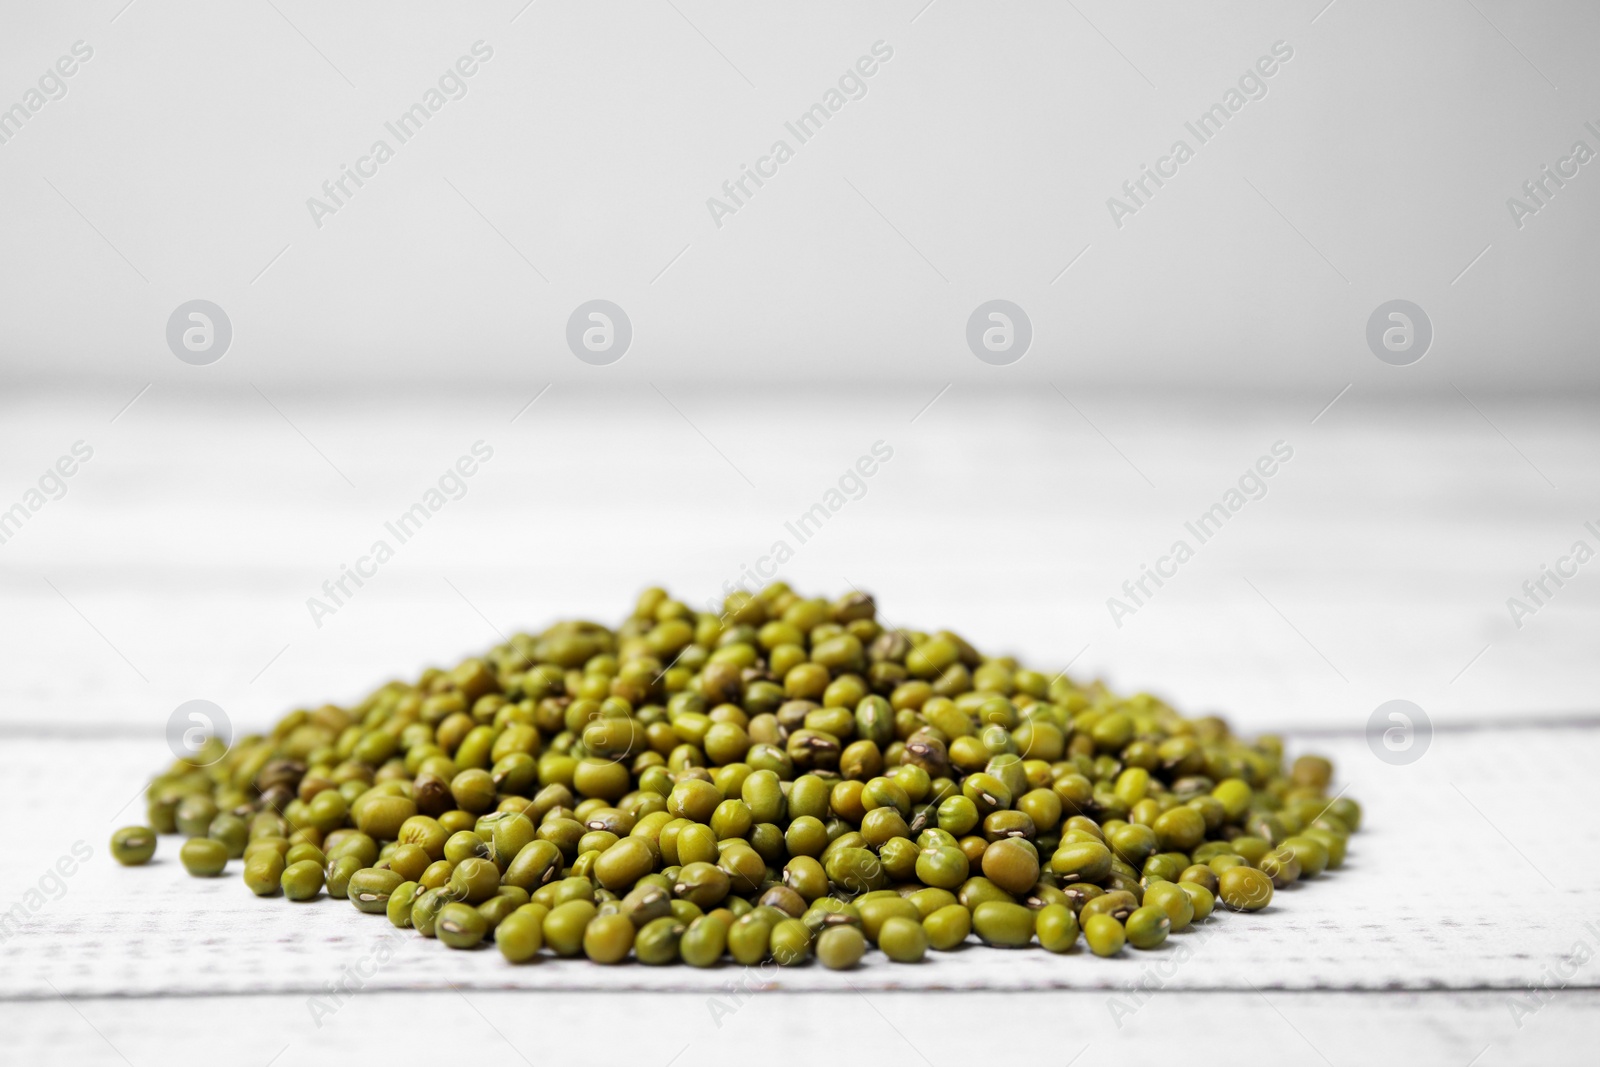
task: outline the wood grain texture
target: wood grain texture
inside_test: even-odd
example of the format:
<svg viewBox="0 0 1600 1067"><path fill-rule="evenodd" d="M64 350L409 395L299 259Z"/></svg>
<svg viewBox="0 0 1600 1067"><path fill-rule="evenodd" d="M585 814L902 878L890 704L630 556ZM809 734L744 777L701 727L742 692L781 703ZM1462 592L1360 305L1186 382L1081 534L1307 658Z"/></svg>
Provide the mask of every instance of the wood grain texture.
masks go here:
<svg viewBox="0 0 1600 1067"><path fill-rule="evenodd" d="M815 967L791 969L599 967L549 958L527 967L508 966L494 951L457 953L331 898L304 905L254 898L240 882L237 862L223 879L192 879L176 861L177 838L163 838L156 863L144 869L120 869L106 856L104 841L112 827L140 820L139 803L117 812L139 785L139 757L157 758L160 742L11 740L0 770L26 796L48 792L68 751L91 786L74 807L81 818L17 846L0 899L15 899L79 838L94 850L59 900L49 900L0 949L0 997L320 993L355 969L365 989L694 990L710 994L733 983L795 991L926 989L1125 989L1153 978L1168 990L1525 989L1582 939L1600 956L1600 886L1593 877L1600 827L1524 817L1523 811L1559 811L1600 754L1600 729L1521 728L1495 731L1440 731L1421 761L1401 768L1378 762L1362 738L1318 737L1314 744L1344 768L1342 781L1371 814L1344 868L1278 893L1269 909L1255 914L1222 914L1172 940L1166 949L1103 961L1080 952L1065 957L971 946L909 968L877 964L844 976ZM1578 974L1579 984L1600 985L1599 960Z"/></svg>
<svg viewBox="0 0 1600 1067"><path fill-rule="evenodd" d="M337 1014L313 1023L303 997L262 995L149 1000L47 1001L7 1010L27 1012L26 1025L14 1028L5 1053L16 1060L127 1066L338 1064L374 1054L375 1033L401 1045L406 1063L447 1057L500 1065L578 1062L596 1067L681 1067L685 1064L755 1062L782 1067L813 1064L844 1049L861 1062L949 1067L995 1062L998 1042L1009 1062L1071 1067L1112 1063L1168 1063L1181 1049L1249 1048L1247 1055L1306 1065L1414 1064L1418 1067L1494 1067L1572 1065L1593 1062L1585 1042L1600 1023L1600 990L1572 989L1556 992L1537 1014L1513 1020L1505 993L1154 992L1131 1014L1111 1011L1117 1002L1102 992L814 993L711 998L690 992L643 995L549 992L533 997L518 992L364 993L351 997Z"/></svg>
<svg viewBox="0 0 1600 1067"><path fill-rule="evenodd" d="M0 686L0 722L159 727L180 701L203 695L255 728L297 703L353 699L384 679L481 648L501 633L571 615L618 618L641 586L660 580L702 604L783 539L794 553L782 572L799 587L838 590L847 580L877 593L885 616L903 625L957 625L981 646L1159 691L1187 710L1222 709L1249 727L1360 726L1380 701L1405 696L1440 721L1594 712L1593 636L1600 631L1598 560L1516 629L1505 602L1562 555L1600 515L1600 423L1593 403L1482 398L1398 404L1355 388L1323 413L1328 396L1178 401L1044 389L1020 394L961 386L885 392L750 394L683 385L595 392L561 382L517 415L546 382L492 396L383 396L352 402L296 394L265 399L245 386L188 392L162 382L117 416L141 383L121 394L8 396L0 424L1 504L16 498L78 439L95 447L94 458L0 550L0 643L11 652ZM404 545L385 529L480 439L496 451L465 489ZM1205 545L1185 529L1280 440L1295 454ZM786 527L818 502L877 440L895 455L804 544ZM1196 556L1119 627L1105 604L1184 537ZM382 538L396 556L319 627L306 604Z"/></svg>
<svg viewBox="0 0 1600 1067"><path fill-rule="evenodd" d="M980 1018L1031 1005L1072 1022L1037 1053L1064 1064L1085 1042L1119 1055L1155 1050L1176 1033L1250 1034L1306 1061L1381 1061L1380 1032L1423 1063L1562 1061L1564 1037L1595 1025L1594 962L1519 1029L1509 1005L1583 940L1600 951L1597 829L1570 817L1600 754L1593 648L1600 626L1600 578L1584 568L1516 629L1504 601L1600 522L1600 422L1589 404L1482 399L1396 406L1354 391L1318 417L1326 398L1219 399L1204 406L1059 392L926 391L765 396L683 387L600 394L561 384L516 415L544 383L501 396L372 398L357 404L238 391L189 395L163 384L111 421L128 396L44 394L0 400L0 505L9 505L75 440L92 440L95 456L1 548L0 818L21 826L56 804L47 828L8 842L0 905L18 903L80 839L94 852L0 949L0 998L23 1050L185 1063L175 1029L197 1017L244 1062L264 1062L286 1042L327 1059L355 1046L364 1027L423 1015L470 1026L489 1054L504 1040L540 1061L536 1020L547 1013L611 1031L630 1064L778 1032L796 1053L828 1038L832 1011L876 1054L946 1064L977 1054L937 1031L942 990L985 990ZM759 976L788 997L757 996L719 1028L706 1005L742 974L554 963L511 969L493 953L451 953L406 934L339 1017L315 1027L307 1001L387 938L387 924L337 903L256 902L231 875L208 883L183 877L170 839L150 870L116 869L104 852L110 829L138 819L143 777L168 759L161 731L178 702L200 696L222 704L239 730L261 729L290 706L356 698L375 684L562 616L613 618L652 580L703 600L782 539L794 550L784 575L807 589L870 588L897 625L956 625L983 646L1165 695L1186 711L1222 709L1244 728L1285 730L1295 747L1328 751L1370 816L1347 867L1253 917L1223 916L1163 952L1109 961L972 948L913 969L879 964L843 977L812 968ZM479 439L495 456L320 628L305 605ZM1295 456L1119 628L1104 605L1280 440ZM1373 708L1394 696L1422 703L1437 728L1421 761L1399 768L1377 760L1363 734ZM895 454L804 544L788 528L880 440ZM1126 996L1155 963L1168 966L1161 993L1116 1027L1109 998Z"/></svg>

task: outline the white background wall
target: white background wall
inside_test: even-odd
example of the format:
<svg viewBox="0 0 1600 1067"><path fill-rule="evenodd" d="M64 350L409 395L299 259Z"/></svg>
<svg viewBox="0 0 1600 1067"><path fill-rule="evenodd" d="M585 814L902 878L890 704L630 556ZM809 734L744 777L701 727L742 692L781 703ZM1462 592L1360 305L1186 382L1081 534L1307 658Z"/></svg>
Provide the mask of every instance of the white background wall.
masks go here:
<svg viewBox="0 0 1600 1067"><path fill-rule="evenodd" d="M906 379L1288 388L1329 395L1350 380L1399 391L1564 389L1600 383L1590 340L1600 319L1592 294L1600 229L1600 164L1590 164L1519 230L1505 201L1580 139L1598 149L1600 10L1585 3L1436 2L1154 3L814 3L779 6L705 2L415 4L107 0L86 4L8 3L0 13L0 108L17 102L79 40L94 54L0 149L0 374L7 383L94 379L118 388L155 380L316 389L429 381ZM1105 202L1185 130L1279 40L1294 50L1256 99L1119 230ZM319 229L305 204L480 39L494 55L409 144ZM1377 363L1362 339L1368 314L1396 296L1422 304L1438 334L1427 360L1403 371ZM562 342L567 315L594 296L617 301L635 323L633 349L611 368L580 365ZM1035 324L1034 349L1010 368L981 365L963 342L969 312L994 296L1020 303ZM230 353L208 369L178 364L163 342L168 314L197 296L222 305L235 327ZM894 54L814 140L800 146L784 129L881 40ZM705 201L783 137L796 156L719 229Z"/></svg>

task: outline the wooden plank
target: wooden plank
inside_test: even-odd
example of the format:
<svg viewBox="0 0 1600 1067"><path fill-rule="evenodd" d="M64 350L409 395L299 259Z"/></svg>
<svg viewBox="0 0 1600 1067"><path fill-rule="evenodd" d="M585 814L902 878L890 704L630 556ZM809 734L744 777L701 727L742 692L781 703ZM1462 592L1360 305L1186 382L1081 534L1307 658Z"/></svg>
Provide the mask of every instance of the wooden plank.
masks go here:
<svg viewBox="0 0 1600 1067"><path fill-rule="evenodd" d="M196 399L159 385L109 425L124 396L43 395L10 405L0 425L0 462L16 495L77 438L92 438L96 457L0 551L0 642L11 652L0 682L0 723L135 724L158 730L177 703L205 696L254 729L294 705L355 698L384 679L480 649L504 632L578 614L615 621L642 586L661 579L698 605L784 540L794 553L782 572L800 587L836 591L848 580L876 592L886 616L903 625L957 625L983 647L1161 692L1186 710L1223 709L1248 727L1359 726L1381 701L1405 696L1441 722L1595 711L1592 638L1600 629L1600 584L1585 569L1515 629L1505 602L1583 537L1600 493L1600 424L1590 403L1482 399L1494 427L1457 396L1426 403L1387 403L1357 388L1312 423L1325 398L1236 398L1184 405L1119 395L994 392L956 386L918 415L935 391L760 394L668 388L678 411L647 387L593 393L559 383L512 423L525 395L423 399L404 395L361 406L309 395L279 400L315 448L250 391ZM386 528L479 439L496 449L465 490L403 545ZM1185 529L1281 439L1296 450L1254 499L1203 545ZM805 542L789 529L880 439L895 454ZM384 538L396 556L318 627L306 604ZM1184 537L1196 555L1117 627L1106 604Z"/></svg>
<svg viewBox="0 0 1600 1067"><path fill-rule="evenodd" d="M55 1000L26 1005L27 1020L9 1033L6 1052L14 1061L169 1065L341 1063L372 1053L377 1041L401 1050L407 1063L463 1058L486 1063L581 1062L599 1067L741 1062L753 1058L776 1067L816 1064L845 1051L858 1062L947 1066L995 1062L998 1042L1008 1062L1084 1067L1088 1064L1168 1062L1183 1050L1246 1048L1290 1063L1339 1065L1404 1063L1427 1067L1495 1067L1589 1063L1586 1040L1600 1024L1600 990L1571 988L1554 992L1534 1014L1514 1014L1512 997L1503 992L1151 992L1130 1012L1120 1006L1131 1001L1100 992L818 993L732 997L682 993L641 996L545 991L534 997L518 992L357 993L330 1015L313 1016L305 997L292 995L123 1000Z"/></svg>
<svg viewBox="0 0 1600 1067"><path fill-rule="evenodd" d="M138 803L118 813L139 788L142 764L163 761L161 741L11 738L0 755L0 776L14 798L48 795L68 759L86 792L55 830L16 841L0 890L9 907L81 839L94 856L0 948L0 997L87 996L321 991L352 968L369 972L367 989L692 990L709 993L734 983L789 990L1129 988L1158 975L1168 989L1524 989L1584 938L1600 954L1600 886L1593 876L1600 831L1592 822L1529 815L1563 810L1600 756L1600 728L1440 732L1422 759L1406 767L1378 761L1361 737L1319 737L1312 746L1338 761L1342 780L1370 813L1345 868L1277 894L1270 909L1253 915L1220 914L1154 953L1129 952L1114 960L970 947L909 968L878 962L848 976L810 969L595 967L584 961L545 960L522 968L508 965L493 951L457 953L333 899L303 905L253 898L238 880L238 862L219 880L189 878L176 861L176 838L163 838L157 863L145 869L119 869L104 853L110 828L140 819ZM28 816L20 807L5 813L20 822Z"/></svg>

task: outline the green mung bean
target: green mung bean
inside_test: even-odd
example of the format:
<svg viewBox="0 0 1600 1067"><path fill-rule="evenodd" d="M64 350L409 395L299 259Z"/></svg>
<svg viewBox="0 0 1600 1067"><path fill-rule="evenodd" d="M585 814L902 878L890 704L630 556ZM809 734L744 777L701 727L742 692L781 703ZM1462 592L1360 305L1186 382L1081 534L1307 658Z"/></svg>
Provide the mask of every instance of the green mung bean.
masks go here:
<svg viewBox="0 0 1600 1067"><path fill-rule="evenodd" d="M157 845L157 834L149 828L140 826L130 826L119 829L112 835L110 848L112 856L119 863L127 866L142 865L148 862L154 856Z"/></svg>
<svg viewBox="0 0 1600 1067"><path fill-rule="evenodd" d="M196 836L188 839L180 849L180 859L189 874L200 877L218 876L223 870L228 860L228 849L220 842L209 838Z"/></svg>

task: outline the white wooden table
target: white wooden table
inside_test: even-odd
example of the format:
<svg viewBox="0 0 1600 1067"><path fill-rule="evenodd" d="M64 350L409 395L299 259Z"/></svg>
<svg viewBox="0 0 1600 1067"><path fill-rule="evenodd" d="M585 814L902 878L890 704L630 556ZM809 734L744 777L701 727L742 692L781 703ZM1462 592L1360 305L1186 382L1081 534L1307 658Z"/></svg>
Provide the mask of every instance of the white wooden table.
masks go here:
<svg viewBox="0 0 1600 1067"><path fill-rule="evenodd" d="M1600 562L1582 568L1516 628L1505 601L1600 523L1600 422L1591 403L1453 395L1401 403L1353 391L1320 416L1326 397L1212 398L1183 405L1073 391L1012 394L934 385L843 395L728 393L682 384L602 394L559 382L518 415L543 382L495 396L374 395L354 402L235 389L202 395L163 382L118 414L133 393L11 394L0 401L0 506L8 506L78 439L95 453L0 549L0 782L7 841L0 905L27 913L0 945L0 1006L7 1061L321 1063L364 1050L373 1026L403 1031L406 1057L464 1050L535 1064L571 1050L550 1028L608 1039L600 1063L720 1062L762 1040L786 1063L838 1040L883 1061L955 1064L989 1058L998 1032L1032 1063L1164 1055L1193 1039L1308 1062L1577 1063L1600 1018L1600 831L1583 814L1600 751L1593 652L1600 624ZM879 962L855 972L604 968L550 961L513 969L492 953L450 953L331 900L299 907L249 898L235 878L201 882L183 876L170 838L150 869L122 870L105 853L110 829L139 819L142 780L169 757L162 735L171 709L191 697L216 701L245 732L300 704L355 699L368 687L562 616L619 617L639 587L659 580L702 602L781 539L795 549L783 575L802 589L869 588L895 623L956 626L982 646L1163 694L1187 711L1225 709L1241 728L1282 730L1293 748L1327 752L1369 816L1343 871L1281 895L1259 916L1221 916L1159 952L1110 961L972 948L910 968ZM305 605L479 439L495 452L454 499L319 628ZM1279 440L1294 457L1121 626L1105 606ZM1393 697L1421 704L1433 726L1426 753L1406 766L1378 760L1366 740L1370 713ZM804 545L785 529L879 440L894 454ZM374 973L331 1014L325 986L356 966ZM90 857L57 883L47 872L81 840Z"/></svg>

